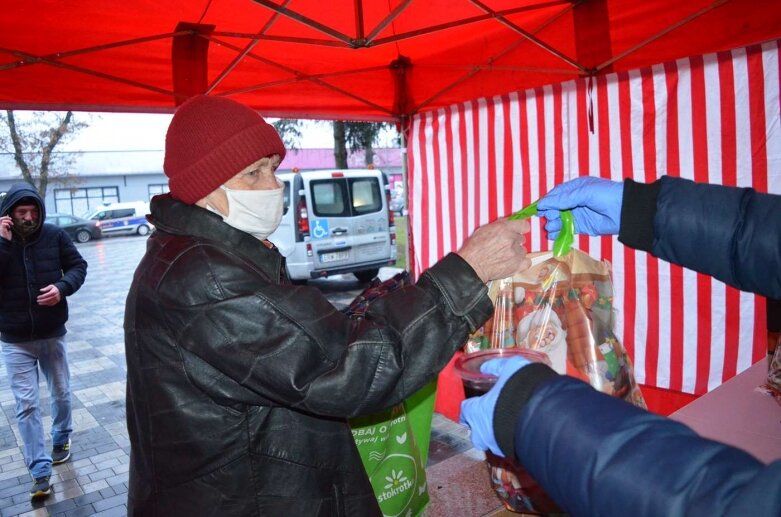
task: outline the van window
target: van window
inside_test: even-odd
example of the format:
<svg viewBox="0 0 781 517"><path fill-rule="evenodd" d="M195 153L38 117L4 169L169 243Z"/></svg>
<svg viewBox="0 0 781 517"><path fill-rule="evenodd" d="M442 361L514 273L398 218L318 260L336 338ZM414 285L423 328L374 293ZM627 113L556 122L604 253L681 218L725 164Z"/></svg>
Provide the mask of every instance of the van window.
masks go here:
<svg viewBox="0 0 781 517"><path fill-rule="evenodd" d="M382 199L379 184L376 178L357 178L348 180L344 178L335 178L322 180L314 180L310 183L313 200L313 205L312 209L315 215L321 217L347 217L377 212L382 209Z"/></svg>
<svg viewBox="0 0 781 517"><path fill-rule="evenodd" d="M380 211L382 207L382 200L379 189L378 181L374 178L350 179L351 184L352 198L352 205L354 214L359 215Z"/></svg>
<svg viewBox="0 0 781 517"><path fill-rule="evenodd" d="M289 181L283 181L284 188L283 199L283 216L287 214L290 204L290 189L291 189Z"/></svg>
<svg viewBox="0 0 781 517"><path fill-rule="evenodd" d="M346 184L344 180L315 180L311 182L312 193L313 197L313 211L315 215L323 217L334 216L349 216L350 214L348 205L345 201L347 197L346 192Z"/></svg>
<svg viewBox="0 0 781 517"><path fill-rule="evenodd" d="M121 209L117 209L113 210L112 218L114 218L131 217L135 215L135 209L133 208L125 208Z"/></svg>

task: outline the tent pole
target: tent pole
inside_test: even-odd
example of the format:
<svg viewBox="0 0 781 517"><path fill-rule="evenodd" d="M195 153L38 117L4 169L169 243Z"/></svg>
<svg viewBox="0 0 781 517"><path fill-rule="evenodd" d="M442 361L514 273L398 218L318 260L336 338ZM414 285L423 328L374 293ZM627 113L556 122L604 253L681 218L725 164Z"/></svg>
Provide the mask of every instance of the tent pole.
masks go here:
<svg viewBox="0 0 781 517"><path fill-rule="evenodd" d="M408 186L408 166L406 128L406 117L402 115L400 127L402 164L402 176L403 196L402 215L405 216L405 223L406 241L404 249L406 270L410 272L414 271L410 262L410 251L411 241L410 222L408 206L409 205L408 198L409 193Z"/></svg>
<svg viewBox="0 0 781 517"><path fill-rule="evenodd" d="M320 23L315 20L283 6L276 4L270 0L251 0L281 15L296 21L313 29L328 35L347 44L349 47L356 47L356 40L339 31Z"/></svg>
<svg viewBox="0 0 781 517"><path fill-rule="evenodd" d="M597 66L595 70L600 71L628 55L633 53L656 40L714 9L718 8L725 4L729 0L716 0L716 1L700 10L691 14L641 42L636 45L613 57L607 61Z"/></svg>
<svg viewBox="0 0 781 517"><path fill-rule="evenodd" d="M0 53L7 53L19 57L23 57L22 61L17 61L0 66L0 71L25 66L36 64L42 61L60 60L69 57L92 53L100 51L154 41L161 39L165 39L183 35L185 32L173 33L166 33L150 36L126 40L68 51L56 52L48 55L36 56L11 49L4 48L0 48Z"/></svg>
<svg viewBox="0 0 781 517"><path fill-rule="evenodd" d="M205 93L209 94L235 69L244 58L260 41L260 39L252 39L242 51L238 53L232 61L228 64L211 84L209 84ZM272 26L281 15L274 13L269 19L264 26L258 33L259 36L265 34ZM287 7L291 0L286 0L282 5L282 7Z"/></svg>

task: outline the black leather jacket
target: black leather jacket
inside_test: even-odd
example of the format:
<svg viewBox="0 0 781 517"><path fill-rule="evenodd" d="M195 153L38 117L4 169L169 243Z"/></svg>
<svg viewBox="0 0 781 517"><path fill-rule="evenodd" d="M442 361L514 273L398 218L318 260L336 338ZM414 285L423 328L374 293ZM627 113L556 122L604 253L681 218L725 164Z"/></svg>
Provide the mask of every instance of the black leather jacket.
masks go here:
<svg viewBox="0 0 781 517"><path fill-rule="evenodd" d="M421 276L416 285L397 290L373 303L364 320L354 320L337 311L315 288L291 286L286 280L282 256L247 234L231 228L209 211L180 203L165 195L152 201L152 218L157 229L135 274L126 305L127 417L132 448L128 509L130 515L319 515L379 515L379 510L345 418L374 412L399 402L432 380L466 339L493 311L485 286L459 256L451 254Z"/></svg>

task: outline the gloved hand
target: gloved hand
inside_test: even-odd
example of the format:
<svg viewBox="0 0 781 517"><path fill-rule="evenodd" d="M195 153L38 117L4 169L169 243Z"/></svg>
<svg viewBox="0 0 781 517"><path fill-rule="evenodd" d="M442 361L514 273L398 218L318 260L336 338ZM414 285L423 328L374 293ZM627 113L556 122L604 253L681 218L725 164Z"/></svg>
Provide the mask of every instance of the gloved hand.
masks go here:
<svg viewBox="0 0 781 517"><path fill-rule="evenodd" d="M554 188L537 202L538 216L545 217L547 221L545 226L549 240L555 240L562 226L560 211L565 210L572 210L576 233L596 236L617 234L619 230L623 193L623 183L595 177L586 176L577 178L559 185Z"/></svg>
<svg viewBox="0 0 781 517"><path fill-rule="evenodd" d="M479 397L466 398L462 403L459 422L471 428L471 439L475 448L483 451L487 449L500 457L504 457L504 453L499 448L494 433L493 424L495 407L500 393L508 380L519 370L532 362L522 356L514 356L507 358L499 358L488 360L479 367L481 372L498 376L497 382L488 392Z"/></svg>

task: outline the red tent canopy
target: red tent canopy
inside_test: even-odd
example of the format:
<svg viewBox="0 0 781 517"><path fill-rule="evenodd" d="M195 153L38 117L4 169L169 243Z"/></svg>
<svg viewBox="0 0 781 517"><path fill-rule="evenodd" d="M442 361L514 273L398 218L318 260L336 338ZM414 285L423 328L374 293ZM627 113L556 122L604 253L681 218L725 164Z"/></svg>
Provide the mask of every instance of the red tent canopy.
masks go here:
<svg viewBox="0 0 781 517"><path fill-rule="evenodd" d="M0 21L0 107L8 109L70 109L118 111L171 111L186 97L198 92L229 96L252 106L268 116L389 120L463 101L606 72L631 69L686 56L734 48L781 37L781 3L776 0L658 0L641 2L625 0L241 0L93 1L29 0L5 3Z"/></svg>

